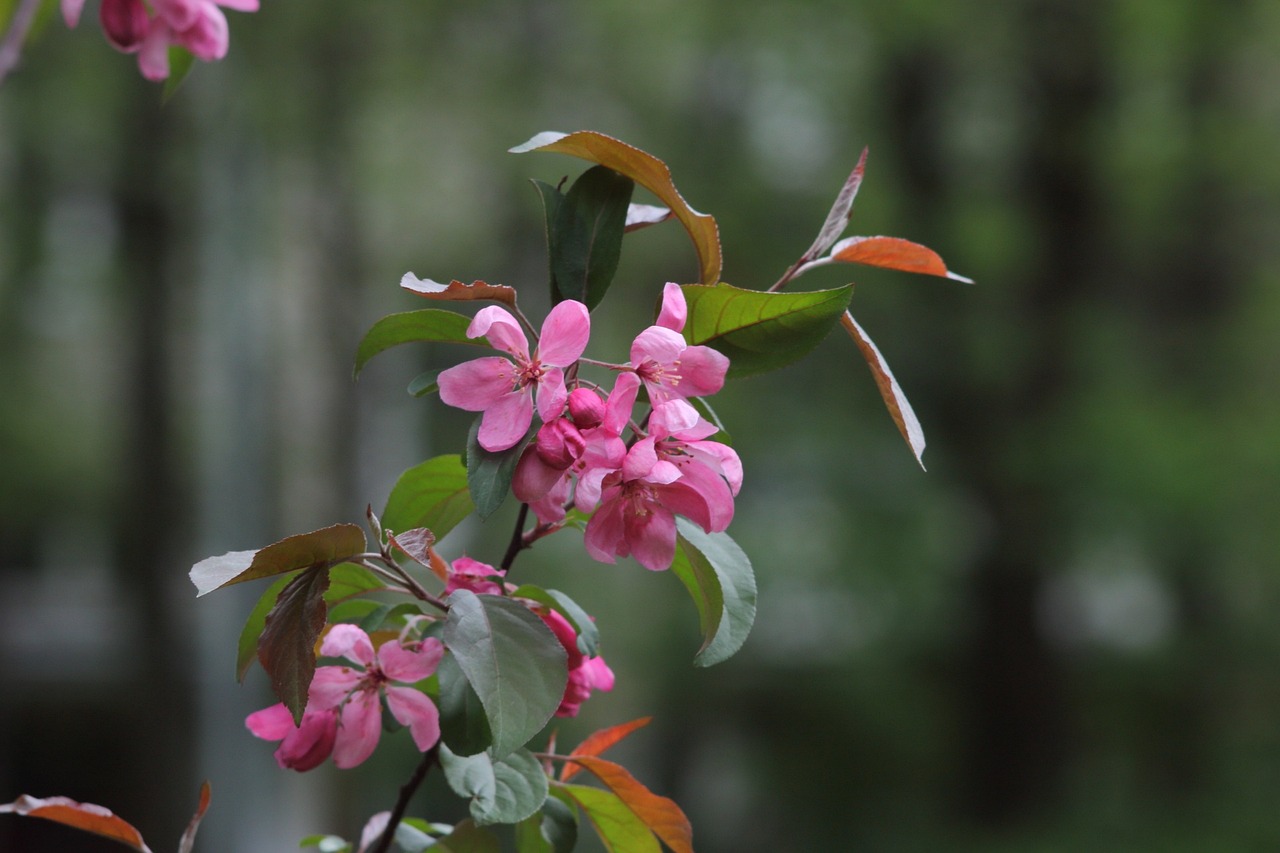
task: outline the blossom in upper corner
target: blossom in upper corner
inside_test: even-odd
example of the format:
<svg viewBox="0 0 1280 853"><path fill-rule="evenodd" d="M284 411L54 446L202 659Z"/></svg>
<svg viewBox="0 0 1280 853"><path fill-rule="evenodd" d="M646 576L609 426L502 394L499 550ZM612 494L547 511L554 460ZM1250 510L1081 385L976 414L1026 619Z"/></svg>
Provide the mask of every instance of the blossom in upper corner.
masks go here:
<svg viewBox="0 0 1280 853"><path fill-rule="evenodd" d="M263 739L282 742L275 752L276 761L282 769L293 769L301 772L313 769L320 764L332 753L338 732L338 713L335 709L317 710L309 708L305 711L300 726L295 726L292 715L283 703L277 704L253 713L246 718L246 725L253 734Z"/></svg>
<svg viewBox="0 0 1280 853"><path fill-rule="evenodd" d="M377 746L381 729L381 694L395 720L408 727L416 746L424 752L440 740L439 713L432 700L420 691L407 685L431 676L443 655L443 645L434 637L406 645L395 639L385 642L375 651L368 635L356 625L339 624L332 627L321 644L320 655L346 658L362 667L320 666L313 677L301 726L295 726L287 708L281 703L251 714L245 721L251 732L262 739L282 741L275 755L280 767L303 771L316 767L332 753L335 765L344 769L357 766L369 757Z"/></svg>
<svg viewBox="0 0 1280 853"><path fill-rule="evenodd" d="M501 306L489 306L478 312L467 329L468 338L485 337L493 347L509 354L512 359L495 356L475 359L442 371L437 379L442 402L467 411L483 412L478 437L480 446L491 452L506 450L518 443L530 429L535 401L543 422L550 422L564 411L567 398L563 369L575 363L585 350L590 331L590 319L586 306L574 300L566 300L556 305L545 319L538 344L531 355L526 335L515 318Z"/></svg>
<svg viewBox="0 0 1280 853"><path fill-rule="evenodd" d="M720 352L705 346L689 346L681 334L687 318L687 305L681 287L669 282L664 289L662 304L657 323L647 328L636 337L630 351L630 365L646 386L651 402L656 404L671 399L705 396L716 393L723 385L730 360Z"/></svg>

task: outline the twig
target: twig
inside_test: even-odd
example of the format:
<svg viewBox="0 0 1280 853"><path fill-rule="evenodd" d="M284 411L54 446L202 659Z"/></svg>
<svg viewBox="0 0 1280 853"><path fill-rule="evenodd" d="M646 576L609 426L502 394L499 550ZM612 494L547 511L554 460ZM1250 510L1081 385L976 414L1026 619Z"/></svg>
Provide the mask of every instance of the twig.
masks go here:
<svg viewBox="0 0 1280 853"><path fill-rule="evenodd" d="M431 767L437 761L439 743L423 754L422 760L409 780L401 787L398 799L391 813L386 827L376 845L371 849L370 853L386 853L389 849L397 827L403 818L410 800L425 778Z"/></svg>
<svg viewBox="0 0 1280 853"><path fill-rule="evenodd" d="M523 538L523 532L530 506L526 503L522 503L510 543L499 567L504 574L509 570L518 554L526 545Z"/></svg>
<svg viewBox="0 0 1280 853"><path fill-rule="evenodd" d="M0 43L0 86L19 62L22 46L29 32L41 0L20 0L19 4L14 12L8 29Z"/></svg>

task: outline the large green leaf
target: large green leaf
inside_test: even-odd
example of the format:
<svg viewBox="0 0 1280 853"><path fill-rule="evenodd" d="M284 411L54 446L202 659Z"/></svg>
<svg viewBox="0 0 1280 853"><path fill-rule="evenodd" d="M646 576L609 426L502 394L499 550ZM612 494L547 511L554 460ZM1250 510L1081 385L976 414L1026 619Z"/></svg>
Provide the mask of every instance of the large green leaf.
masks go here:
<svg viewBox="0 0 1280 853"><path fill-rule="evenodd" d="M548 780L540 763L528 750L520 749L496 760L484 752L471 756L456 756L445 746L440 747L440 759L447 781L454 792L470 801L470 813L477 824L517 823L535 814L547 798Z"/></svg>
<svg viewBox="0 0 1280 853"><path fill-rule="evenodd" d="M631 179L657 196L677 217L691 238L698 256L701 283L713 283L718 280L723 262L717 224L712 216L700 213L689 206L675 187L670 170L662 160L646 152L608 136L594 131L581 131L568 134L549 131L540 133L509 151L516 153L536 151L557 152L581 158L607 167Z"/></svg>
<svg viewBox="0 0 1280 853"><path fill-rule="evenodd" d="M619 263L627 211L634 185L633 181L604 166L596 166L583 173L559 201L549 232L550 259L554 302L575 298L592 310L601 301L611 283Z"/></svg>
<svg viewBox="0 0 1280 853"><path fill-rule="evenodd" d="M478 434L482 415L474 421L467 438L467 482L476 513L481 520L487 519L501 506L510 490L510 486L517 464L524 449L534 434L532 430L511 448L497 452L488 451L479 445Z"/></svg>
<svg viewBox="0 0 1280 853"><path fill-rule="evenodd" d="M757 589L751 564L745 553L726 533L705 533L695 524L683 518L678 518L677 554L672 569L686 586L698 609L704 640L694 662L700 666L710 666L727 659L737 652L749 634L755 618Z"/></svg>
<svg viewBox="0 0 1280 853"><path fill-rule="evenodd" d="M329 582L328 567L318 566L298 574L281 591L275 605L266 617L264 627L258 642L258 659L269 676L274 693L290 709L296 725L300 723L307 701L307 692L315 671L315 643L326 622L327 607L323 597Z"/></svg>
<svg viewBox="0 0 1280 853"><path fill-rule="evenodd" d="M571 784L558 785L587 816L609 853L661 853L661 847L656 837L642 819L638 816L614 793L593 787Z"/></svg>
<svg viewBox="0 0 1280 853"><path fill-rule="evenodd" d="M553 796L548 796L539 811L519 823L515 829L517 853L572 853L577 844L578 830L577 816L572 808Z"/></svg>
<svg viewBox="0 0 1280 853"><path fill-rule="evenodd" d="M353 375L357 376L370 359L393 346L414 342L439 342L488 346L487 342L481 338L471 339L465 334L472 318L456 312L440 309L421 309L415 311L392 314L381 318L368 330L358 346Z"/></svg>
<svg viewBox="0 0 1280 853"><path fill-rule="evenodd" d="M530 584L525 584L516 589L512 595L537 601L555 610L567 619L578 633L577 645L580 652L590 657L594 657L598 654L599 632L594 621L574 600L564 593L553 589L546 589Z"/></svg>
<svg viewBox="0 0 1280 853"><path fill-rule="evenodd" d="M714 285L683 285L689 315L683 333L689 343L713 346L730 358L729 377L740 377L783 367L799 359L813 349L837 323L850 302L853 285L847 285L837 289L795 293L746 290L722 283Z"/></svg>
<svg viewBox="0 0 1280 853"><path fill-rule="evenodd" d="M432 458L403 472L392 489L381 517L382 528L399 534L417 528L427 528L434 534L437 542L474 510L467 483L467 472L459 455L452 454Z"/></svg>
<svg viewBox="0 0 1280 853"><path fill-rule="evenodd" d="M492 753L498 759L522 746L544 726L558 707L567 683L567 655L558 640L542 620L523 605L501 596L475 594L464 588L453 592L448 600L450 608L443 627L442 638L479 697L486 713L493 738Z"/></svg>
<svg viewBox="0 0 1280 853"><path fill-rule="evenodd" d="M442 657L436 671L439 681L439 704L441 732L441 739L455 755L468 756L482 752L492 744L492 736L482 703L452 653Z"/></svg>
<svg viewBox="0 0 1280 853"><path fill-rule="evenodd" d="M199 597L224 586L316 566L328 567L346 558L360 554L365 550L366 542L363 528L353 524L337 524L320 530L288 537L257 551L230 552L220 556L206 558L193 566L189 574Z"/></svg>

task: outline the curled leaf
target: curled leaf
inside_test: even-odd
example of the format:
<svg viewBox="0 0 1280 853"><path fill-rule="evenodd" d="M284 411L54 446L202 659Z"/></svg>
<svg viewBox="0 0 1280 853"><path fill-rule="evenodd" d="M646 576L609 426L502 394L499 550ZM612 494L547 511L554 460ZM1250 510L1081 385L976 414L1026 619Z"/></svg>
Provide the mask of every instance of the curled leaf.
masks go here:
<svg viewBox="0 0 1280 853"><path fill-rule="evenodd" d="M291 536L256 551L242 551L206 558L193 566L189 574L199 597L224 586L281 574L304 568L333 565L349 557L362 553L366 546L364 530L356 524L341 523L307 533Z"/></svg>
<svg viewBox="0 0 1280 853"><path fill-rule="evenodd" d="M408 272L401 278L400 287L428 299L455 301L493 300L514 308L516 301L516 292L514 288L504 285L494 285L478 280L468 284L454 279L447 285L428 279L419 279L412 272Z"/></svg>
<svg viewBox="0 0 1280 853"><path fill-rule="evenodd" d="M822 255L836 240L848 225L853 203L863 178L868 150L864 147L858 162L842 187L815 241L802 257L803 261L810 261Z"/></svg>
<svg viewBox="0 0 1280 853"><path fill-rule="evenodd" d="M693 243L699 259L701 283L714 283L719 279L722 263L721 249L717 226L713 217L696 211L687 204L675 186L668 166L657 157L606 135L591 131L581 131L569 134L547 131L536 135L526 142L511 149L511 154L538 151L556 152L578 157L602 165L631 179L647 189L666 205L681 222Z"/></svg>
<svg viewBox="0 0 1280 853"><path fill-rule="evenodd" d="M0 805L0 814L8 813L45 819L118 841L141 853L151 853L137 829L106 808L95 804L77 802L65 797L38 798L22 795L12 803Z"/></svg>
<svg viewBox="0 0 1280 853"><path fill-rule="evenodd" d="M206 780L201 786L197 808L180 840L178 853L191 853L198 828L208 809L211 799L210 783Z"/></svg>
<svg viewBox="0 0 1280 853"><path fill-rule="evenodd" d="M899 431L908 444L919 464L924 468L922 457L926 444L922 428L908 401L879 350L847 310L841 319L841 323L857 345L872 372L874 379L887 408Z"/></svg>
<svg viewBox="0 0 1280 853"><path fill-rule="evenodd" d="M665 207L638 203L633 203L628 206L625 225L625 230L629 232L663 222L671 218L674 214L670 209Z"/></svg>

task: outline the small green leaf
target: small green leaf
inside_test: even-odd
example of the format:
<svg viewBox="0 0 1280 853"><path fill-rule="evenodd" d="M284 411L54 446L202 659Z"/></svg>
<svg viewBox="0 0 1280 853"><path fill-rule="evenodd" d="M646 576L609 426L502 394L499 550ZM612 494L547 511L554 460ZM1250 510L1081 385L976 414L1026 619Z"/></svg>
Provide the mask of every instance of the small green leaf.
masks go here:
<svg viewBox="0 0 1280 853"><path fill-rule="evenodd" d="M167 103L181 86L194 66L194 56L186 50L175 45L170 45L168 52L168 59L170 72L165 81L162 92L162 103Z"/></svg>
<svg viewBox="0 0 1280 853"><path fill-rule="evenodd" d="M548 782L541 764L528 750L520 749L496 761L487 752L469 756L456 756L445 746L440 747L440 761L450 788L460 796L470 800L470 813L477 824L516 823L535 813L547 798Z"/></svg>
<svg viewBox="0 0 1280 853"><path fill-rule="evenodd" d="M683 518L677 518L678 536L677 558L672 568L689 590L698 609L704 636L703 646L695 657L695 664L706 667L724 661L737 652L745 641L753 625L756 611L756 584L750 561L738 545L725 533L705 533L695 524Z"/></svg>
<svg viewBox="0 0 1280 853"><path fill-rule="evenodd" d="M295 725L300 724L307 700L307 691L315 671L314 646L325 624L327 612L324 596L330 578L327 567L314 567L297 575L282 589L275 605L267 616L258 643L258 659L270 678L274 693L292 713Z"/></svg>
<svg viewBox="0 0 1280 853"><path fill-rule="evenodd" d="M660 844L652 832L645 824L621 799L611 792L592 787L572 784L558 785L587 816L609 853L661 853Z"/></svg>
<svg viewBox="0 0 1280 853"><path fill-rule="evenodd" d="M450 654L442 657L436 671L439 679L439 708L442 740L455 755L468 756L482 752L492 744L492 736L484 709L478 696L458 664L454 655Z"/></svg>
<svg viewBox="0 0 1280 853"><path fill-rule="evenodd" d="M539 812L520 822L516 827L516 848L519 853L572 853L576 846L578 835L578 821L574 809L553 796L548 796Z"/></svg>
<svg viewBox="0 0 1280 853"><path fill-rule="evenodd" d="M407 392L414 397L421 397L438 392L439 388L437 378L441 369L431 369L420 374L411 381L407 387Z"/></svg>
<svg viewBox="0 0 1280 853"><path fill-rule="evenodd" d="M264 591L253 608L241 632L238 643L236 669L237 681L242 682L252 664L257 658L258 639L264 628L267 614L274 605L281 591L296 575L291 573L280 578Z"/></svg>
<svg viewBox="0 0 1280 853"><path fill-rule="evenodd" d="M370 358L394 346L414 342L436 342L488 346L487 342L480 338L472 339L467 337L466 332L472 318L454 311L432 308L393 314L381 318L368 330L358 346L353 375L357 377Z"/></svg>
<svg viewBox="0 0 1280 853"><path fill-rule="evenodd" d="M583 302L589 310L597 306L611 284L619 262L627 212L634 186L633 180L599 164L583 173L559 202L550 232L550 256L554 303L570 298Z"/></svg>
<svg viewBox="0 0 1280 853"><path fill-rule="evenodd" d="M550 284L550 296L553 304L559 301L558 292L555 283L555 278L553 258L553 234L558 210L564 196L559 189L545 182L536 179L530 181L538 193L543 206L544 218L544 234L547 246L548 268L548 280Z"/></svg>
<svg viewBox="0 0 1280 853"><path fill-rule="evenodd" d="M476 513L481 520L487 519L501 506L510 490L510 485L517 464L524 449L534 434L532 429L512 447L500 452L490 452L481 447L478 441L478 433L482 416L475 420L469 432L467 442L467 482Z"/></svg>
<svg viewBox="0 0 1280 853"><path fill-rule="evenodd" d="M439 542L450 531L473 511L474 507L468 490L467 473L459 455L451 454L432 458L403 472L392 489L381 517L383 529L401 533L418 528L429 528Z"/></svg>
<svg viewBox="0 0 1280 853"><path fill-rule="evenodd" d="M443 853L500 853L501 847L498 839L488 831L478 827L469 818L458 823L449 835L438 840L435 849Z"/></svg>
<svg viewBox="0 0 1280 853"><path fill-rule="evenodd" d="M348 853L352 848L351 844L341 837L334 835L317 835L306 836L299 843L299 848L312 847L317 847L320 853Z"/></svg>
<svg viewBox="0 0 1280 853"><path fill-rule="evenodd" d="M194 565L189 574L199 597L224 586L316 566L328 567L346 558L360 554L365 550L366 542L363 528L352 524L337 524L320 530L288 537L257 551L230 552L220 556L207 558Z"/></svg>
<svg viewBox="0 0 1280 853"><path fill-rule="evenodd" d="M712 346L730 358L729 377L741 377L780 368L797 360L816 347L841 318L851 299L853 284L831 290L804 292L772 292L745 290L722 283L714 285L683 285L689 316L683 332L688 343Z"/></svg>
<svg viewBox="0 0 1280 853"><path fill-rule="evenodd" d="M526 607L505 597L492 595L477 596L469 590L458 589L447 599L450 607L442 632L443 642L453 654L484 707L493 737L492 754L499 759L522 746L542 728L559 706L567 683L567 656L559 641L543 621Z"/></svg>
<svg viewBox="0 0 1280 853"><path fill-rule="evenodd" d="M599 632L593 619L569 596L557 590L543 588L530 584L526 584L519 587L512 595L519 598L525 598L540 602L555 610L567 619L578 633L577 645L581 653L593 658L598 654Z"/></svg>
<svg viewBox="0 0 1280 853"><path fill-rule="evenodd" d="M331 605L366 592L385 589L387 585L367 568L354 563L345 562L331 568L329 573L330 581L325 597L326 602Z"/></svg>

